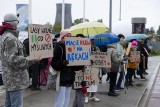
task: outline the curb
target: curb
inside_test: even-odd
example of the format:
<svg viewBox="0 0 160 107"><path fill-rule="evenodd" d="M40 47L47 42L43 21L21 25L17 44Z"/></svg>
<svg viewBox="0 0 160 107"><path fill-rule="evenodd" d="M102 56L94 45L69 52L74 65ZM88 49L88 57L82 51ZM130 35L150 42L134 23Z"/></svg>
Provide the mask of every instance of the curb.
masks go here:
<svg viewBox="0 0 160 107"><path fill-rule="evenodd" d="M140 100L137 107L146 107L147 105L151 94L156 80L156 77L159 71L160 67L160 63L158 63L158 65L154 71L153 76L152 74L151 78L146 87L146 90L145 90L143 95Z"/></svg>

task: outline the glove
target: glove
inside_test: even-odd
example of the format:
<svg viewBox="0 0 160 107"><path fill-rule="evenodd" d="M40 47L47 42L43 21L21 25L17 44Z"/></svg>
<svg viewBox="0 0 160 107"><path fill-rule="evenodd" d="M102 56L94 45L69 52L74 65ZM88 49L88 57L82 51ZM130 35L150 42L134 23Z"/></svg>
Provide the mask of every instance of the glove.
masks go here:
<svg viewBox="0 0 160 107"><path fill-rule="evenodd" d="M82 89L82 93L85 94L87 93L86 82L84 81L81 82Z"/></svg>
<svg viewBox="0 0 160 107"><path fill-rule="evenodd" d="M93 64L93 60L90 60L91 64L92 66Z"/></svg>
<svg viewBox="0 0 160 107"><path fill-rule="evenodd" d="M66 66L68 63L69 65L69 61L67 60L63 60L63 64Z"/></svg>
<svg viewBox="0 0 160 107"><path fill-rule="evenodd" d="M87 93L87 88L86 87L82 87L82 93L85 94Z"/></svg>
<svg viewBox="0 0 160 107"><path fill-rule="evenodd" d="M80 71L85 72L85 69L84 68Z"/></svg>

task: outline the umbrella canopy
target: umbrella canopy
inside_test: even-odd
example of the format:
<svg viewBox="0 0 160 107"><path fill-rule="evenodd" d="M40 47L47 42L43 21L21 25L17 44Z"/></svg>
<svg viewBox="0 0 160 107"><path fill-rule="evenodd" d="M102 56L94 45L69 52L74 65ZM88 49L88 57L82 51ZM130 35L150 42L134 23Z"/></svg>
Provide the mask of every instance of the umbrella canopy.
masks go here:
<svg viewBox="0 0 160 107"><path fill-rule="evenodd" d="M145 39L149 37L145 34L132 34L124 37L126 38L123 40L128 41L130 41L136 39L137 40L141 39Z"/></svg>
<svg viewBox="0 0 160 107"><path fill-rule="evenodd" d="M81 23L71 27L70 30L73 36L77 35L78 34L83 34L85 36L89 36L98 34L103 33L109 31L107 26L105 24L98 22L83 22L85 23Z"/></svg>
<svg viewBox="0 0 160 107"><path fill-rule="evenodd" d="M104 45L116 43L120 41L119 37L116 35L112 33L103 33L101 34L95 35L92 37L90 38L93 39L94 39L95 45L98 46L103 46Z"/></svg>

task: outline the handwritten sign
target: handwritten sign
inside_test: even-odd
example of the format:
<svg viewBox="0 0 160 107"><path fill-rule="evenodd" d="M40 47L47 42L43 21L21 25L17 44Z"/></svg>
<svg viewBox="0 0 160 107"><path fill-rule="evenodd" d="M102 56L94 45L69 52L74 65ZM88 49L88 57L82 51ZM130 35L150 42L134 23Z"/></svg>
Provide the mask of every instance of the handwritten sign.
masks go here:
<svg viewBox="0 0 160 107"><path fill-rule="evenodd" d="M93 64L92 62L92 67L104 67L111 68L111 58L110 54L107 54L107 52L100 52L92 51L92 60Z"/></svg>
<svg viewBox="0 0 160 107"><path fill-rule="evenodd" d="M130 58L130 62L140 62L140 51L133 51L132 53L131 51Z"/></svg>
<svg viewBox="0 0 160 107"><path fill-rule="evenodd" d="M29 43L30 55L30 59L34 59L40 56L42 57L40 58L45 58L52 57L53 55L53 51L52 36L53 38L52 33L52 26L48 25L44 25L30 24L28 28L29 36Z"/></svg>
<svg viewBox="0 0 160 107"><path fill-rule="evenodd" d="M90 65L91 63L90 64L91 56L91 44L90 39L86 38L70 37L65 38L66 42L65 40L66 50L66 58L69 62L68 66L81 65Z"/></svg>
<svg viewBox="0 0 160 107"><path fill-rule="evenodd" d="M91 85L99 84L98 71L98 69L96 68L89 68L85 69L85 70L84 74L82 71L75 71L75 79L73 87L75 89L82 88L81 83L83 81L87 82L86 83L86 87L89 87Z"/></svg>

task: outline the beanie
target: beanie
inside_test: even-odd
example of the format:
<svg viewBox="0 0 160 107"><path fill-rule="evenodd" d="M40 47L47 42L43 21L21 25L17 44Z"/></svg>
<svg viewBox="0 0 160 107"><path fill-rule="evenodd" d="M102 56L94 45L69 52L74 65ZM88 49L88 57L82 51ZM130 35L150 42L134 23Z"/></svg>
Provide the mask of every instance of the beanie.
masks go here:
<svg viewBox="0 0 160 107"><path fill-rule="evenodd" d="M17 28L18 22L19 22L17 16L13 14L9 13L10 14L6 14L4 17L4 22L5 22L11 25L15 28Z"/></svg>
<svg viewBox="0 0 160 107"><path fill-rule="evenodd" d="M62 38L67 34L71 34L71 31L68 29L64 29L62 30L61 30L60 34L60 38Z"/></svg>

